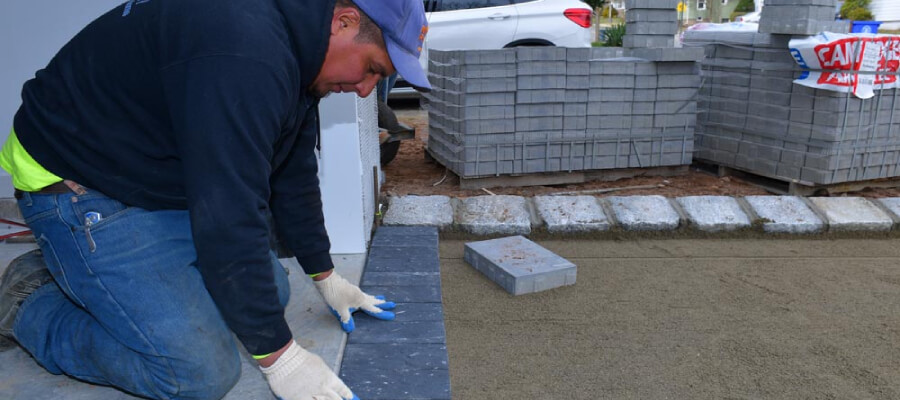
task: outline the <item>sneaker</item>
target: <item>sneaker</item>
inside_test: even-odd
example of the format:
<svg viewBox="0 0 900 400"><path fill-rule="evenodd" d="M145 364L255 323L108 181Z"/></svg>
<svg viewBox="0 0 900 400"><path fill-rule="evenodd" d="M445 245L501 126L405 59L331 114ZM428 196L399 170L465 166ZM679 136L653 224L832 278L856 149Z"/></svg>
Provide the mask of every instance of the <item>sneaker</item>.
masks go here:
<svg viewBox="0 0 900 400"><path fill-rule="evenodd" d="M47 268L40 249L35 249L12 260L0 278L0 352L15 346L13 334L13 327L19 307L28 296L44 284L52 281L52 276Z"/></svg>

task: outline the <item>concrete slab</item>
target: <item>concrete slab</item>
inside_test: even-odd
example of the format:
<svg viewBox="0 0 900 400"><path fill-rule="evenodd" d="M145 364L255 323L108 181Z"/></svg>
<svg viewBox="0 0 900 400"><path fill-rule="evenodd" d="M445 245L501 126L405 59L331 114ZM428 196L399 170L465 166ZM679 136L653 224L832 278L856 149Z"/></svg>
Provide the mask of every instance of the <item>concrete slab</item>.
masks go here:
<svg viewBox="0 0 900 400"><path fill-rule="evenodd" d="M536 196L534 202L539 214L544 221L550 233L567 233L601 231L607 231L610 227L610 222L594 196Z"/></svg>
<svg viewBox="0 0 900 400"><path fill-rule="evenodd" d="M680 218L678 214L665 197L657 195L651 196L612 196L607 198L618 223L623 229L631 231L672 230L677 228L680 224Z"/></svg>
<svg viewBox="0 0 900 400"><path fill-rule="evenodd" d="M453 223L453 210L448 196L419 196L409 195L411 196L391 197L388 210L383 221L384 225L391 226L435 226L443 229Z"/></svg>
<svg viewBox="0 0 900 400"><path fill-rule="evenodd" d="M23 349L13 349L0 354L0 399L44 399L91 400L101 398L108 400L135 399L137 398L113 388L88 384L63 375L52 375L37 364ZM312 284L300 268L296 258L280 260L290 270L291 298L286 311L287 321L300 345L322 357L335 371L339 369L346 336ZM225 400L268 399L274 398L254 360L240 347L242 355L242 374L238 384L226 395ZM365 254L352 255L332 255L336 270L350 282L358 282L366 259ZM18 244L0 243L0 269L4 269L13 258L36 247L36 244Z"/></svg>
<svg viewBox="0 0 900 400"><path fill-rule="evenodd" d="M693 226L702 231L709 232L717 232L748 228L751 222L748 216L743 212L735 199L728 196L688 196L675 199L686 213Z"/></svg>
<svg viewBox="0 0 900 400"><path fill-rule="evenodd" d="M458 215L457 224L460 228L467 232L480 235L493 234L505 235L527 234L531 233L531 226L530 215L528 211L525 198L518 196L499 195L497 196L477 196L463 199Z"/></svg>
<svg viewBox="0 0 900 400"><path fill-rule="evenodd" d="M813 197L808 199L826 216L830 231L886 231L891 229L893 222L890 216L865 198L857 197Z"/></svg>
<svg viewBox="0 0 900 400"><path fill-rule="evenodd" d="M502 287L511 294L516 295L532 293L575 284L576 276L576 265L529 240L521 236L512 236L503 238L467 243L465 247L464 259L477 270Z"/></svg>
<svg viewBox="0 0 900 400"><path fill-rule="evenodd" d="M800 197L792 196L748 196L744 198L762 221L763 231L771 233L789 233L794 234L817 233L825 230L825 224L806 204Z"/></svg>

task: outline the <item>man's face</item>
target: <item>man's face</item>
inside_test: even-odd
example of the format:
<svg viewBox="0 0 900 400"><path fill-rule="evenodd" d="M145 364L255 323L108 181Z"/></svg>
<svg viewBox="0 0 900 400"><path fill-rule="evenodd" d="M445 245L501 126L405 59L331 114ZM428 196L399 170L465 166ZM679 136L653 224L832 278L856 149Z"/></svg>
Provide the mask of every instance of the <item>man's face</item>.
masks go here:
<svg viewBox="0 0 900 400"><path fill-rule="evenodd" d="M322 68L310 87L310 91L317 97L324 97L330 93L354 92L363 97L368 96L380 79L394 72L394 67L383 45L372 43L361 43L356 40L356 35L359 30L359 12L352 8L335 9L329 45Z"/></svg>

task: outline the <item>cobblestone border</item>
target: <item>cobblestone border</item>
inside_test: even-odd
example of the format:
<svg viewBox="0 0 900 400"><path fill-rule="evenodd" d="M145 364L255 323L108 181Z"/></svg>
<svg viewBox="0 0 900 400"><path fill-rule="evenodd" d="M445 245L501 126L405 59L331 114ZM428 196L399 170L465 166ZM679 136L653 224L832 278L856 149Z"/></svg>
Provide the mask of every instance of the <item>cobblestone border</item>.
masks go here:
<svg viewBox="0 0 900 400"><path fill-rule="evenodd" d="M445 196L399 196L391 199L391 203L403 203L403 208L389 208L382 223L388 226L432 226L444 231L453 231L476 235L527 234L533 230L556 234L616 231L693 231L708 234L722 234L732 232L755 232L775 234L801 234L862 232L863 233L900 231L900 198L871 199L860 197L806 197L772 195L739 197L719 196L692 196L673 198L658 196L621 196L603 197L581 196L480 196L458 199ZM434 210L443 210L448 214L436 219Z"/></svg>

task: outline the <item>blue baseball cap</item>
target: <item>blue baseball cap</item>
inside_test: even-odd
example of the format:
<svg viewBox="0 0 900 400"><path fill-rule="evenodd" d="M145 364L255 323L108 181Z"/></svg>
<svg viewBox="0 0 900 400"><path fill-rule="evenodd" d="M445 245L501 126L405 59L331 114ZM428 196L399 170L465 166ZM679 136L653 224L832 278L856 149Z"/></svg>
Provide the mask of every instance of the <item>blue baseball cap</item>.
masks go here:
<svg viewBox="0 0 900 400"><path fill-rule="evenodd" d="M428 29L422 0L352 0L382 31L387 52L397 72L408 82L420 91L430 91L431 87L426 74L418 61Z"/></svg>

